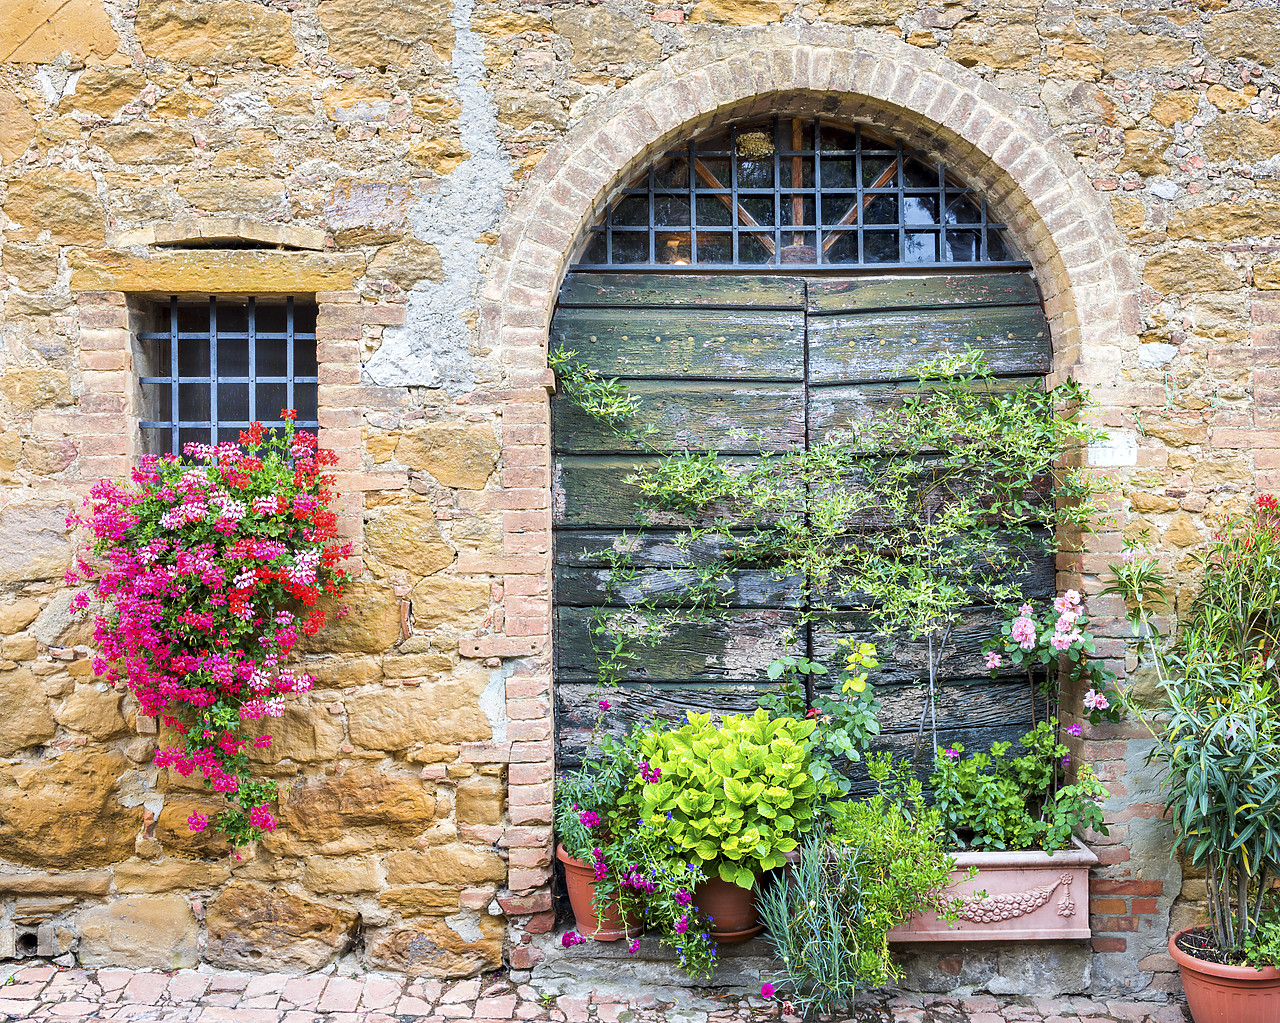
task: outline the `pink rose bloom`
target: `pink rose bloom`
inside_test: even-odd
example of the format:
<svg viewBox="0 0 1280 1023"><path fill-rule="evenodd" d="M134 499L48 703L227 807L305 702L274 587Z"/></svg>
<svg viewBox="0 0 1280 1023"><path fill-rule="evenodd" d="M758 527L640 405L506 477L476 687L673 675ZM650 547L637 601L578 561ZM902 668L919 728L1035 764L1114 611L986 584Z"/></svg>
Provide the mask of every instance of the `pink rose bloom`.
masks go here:
<svg viewBox="0 0 1280 1023"><path fill-rule="evenodd" d="M1072 640L1070 635L1059 632L1056 632L1050 639L1050 644L1053 649L1059 652L1064 652L1071 646Z"/></svg>
<svg viewBox="0 0 1280 1023"><path fill-rule="evenodd" d="M986 654L986 667L989 671L997 669L1002 665L1003 661L1001 654L995 651L991 651Z"/></svg>
<svg viewBox="0 0 1280 1023"><path fill-rule="evenodd" d="M1109 703L1106 696L1091 689L1085 695L1082 702L1086 708L1093 710L1103 710L1108 709Z"/></svg>
<svg viewBox="0 0 1280 1023"><path fill-rule="evenodd" d="M1065 633L1071 630L1079 617L1078 613L1071 611L1067 611L1062 613L1055 623L1055 631L1061 633Z"/></svg>
<svg viewBox="0 0 1280 1023"><path fill-rule="evenodd" d="M1019 609L1019 616L1029 618L1033 616L1034 610L1030 604L1024 602Z"/></svg>
<svg viewBox="0 0 1280 1023"><path fill-rule="evenodd" d="M1022 615L1013 621L1010 636L1024 650L1031 650L1036 644L1036 634L1034 622L1029 617Z"/></svg>
<svg viewBox="0 0 1280 1023"><path fill-rule="evenodd" d="M1062 614L1070 612L1078 612L1081 605L1081 596L1077 590L1070 589L1065 593L1054 600L1054 608L1057 613Z"/></svg>

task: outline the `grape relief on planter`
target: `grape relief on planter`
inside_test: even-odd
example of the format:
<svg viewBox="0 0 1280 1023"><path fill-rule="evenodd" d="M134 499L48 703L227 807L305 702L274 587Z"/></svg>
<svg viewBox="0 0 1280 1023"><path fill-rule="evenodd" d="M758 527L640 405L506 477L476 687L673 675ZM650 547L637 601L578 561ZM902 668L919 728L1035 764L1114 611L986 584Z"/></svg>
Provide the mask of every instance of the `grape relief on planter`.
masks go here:
<svg viewBox="0 0 1280 1023"><path fill-rule="evenodd" d="M212 816L193 812L188 823L193 832L215 825L234 846L245 845L275 828L276 782L252 776L247 748L269 746L270 734L247 735L246 722L282 716L287 694L308 691L313 680L287 663L302 635L313 635L325 624L319 598L341 594L348 577L339 564L352 553L350 545L338 542L332 475L324 470L337 463L333 452L318 448L315 434L293 430L294 410L285 409L280 428L267 429L257 422L234 443L186 444L183 455L144 456L128 482L99 481L71 525L86 526L93 540L67 581L89 584L74 597L74 608L84 612L95 603L96 672L110 682L124 678L145 716L157 716L181 741L156 752L155 763L185 776L199 770L207 789L223 794L228 806Z"/></svg>

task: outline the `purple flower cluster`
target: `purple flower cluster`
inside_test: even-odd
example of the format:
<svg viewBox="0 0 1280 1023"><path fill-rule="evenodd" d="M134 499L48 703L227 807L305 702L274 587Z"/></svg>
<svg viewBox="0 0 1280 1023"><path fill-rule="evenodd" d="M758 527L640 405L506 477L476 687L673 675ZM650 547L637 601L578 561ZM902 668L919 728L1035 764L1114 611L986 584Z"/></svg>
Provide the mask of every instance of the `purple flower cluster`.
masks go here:
<svg viewBox="0 0 1280 1023"><path fill-rule="evenodd" d="M641 874L637 865L633 864L628 870L622 881L622 885L652 895L656 890L656 885Z"/></svg>
<svg viewBox="0 0 1280 1023"><path fill-rule="evenodd" d="M601 818L597 811L588 810L590 811L583 811L579 813L579 821L581 825L589 829L593 828L599 825Z"/></svg>
<svg viewBox="0 0 1280 1023"><path fill-rule="evenodd" d="M662 775L661 769L651 767L648 761L643 761L640 765L640 774L643 780L647 783L655 783L659 781Z"/></svg>
<svg viewBox="0 0 1280 1023"><path fill-rule="evenodd" d="M574 931L570 930L563 935L561 941L562 947L568 949L580 944L585 943L588 939L578 934Z"/></svg>
<svg viewBox="0 0 1280 1023"><path fill-rule="evenodd" d="M674 894L674 898L677 903L687 906L691 903L691 895L686 889L680 889Z"/></svg>

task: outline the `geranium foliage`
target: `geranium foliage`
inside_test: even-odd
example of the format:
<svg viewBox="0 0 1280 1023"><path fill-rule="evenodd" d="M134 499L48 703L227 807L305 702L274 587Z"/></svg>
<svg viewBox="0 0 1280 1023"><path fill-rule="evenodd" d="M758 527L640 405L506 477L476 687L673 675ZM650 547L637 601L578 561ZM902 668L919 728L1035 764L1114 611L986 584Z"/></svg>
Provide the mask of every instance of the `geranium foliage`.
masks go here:
<svg viewBox="0 0 1280 1023"><path fill-rule="evenodd" d="M350 555L350 545L338 543L332 477L324 469L337 461L310 433L293 431L294 410L283 410L284 428L266 431L258 422L235 443L186 445L184 456L144 457L127 484L101 480L73 522L92 532L92 557L82 557L68 581L92 584L74 599L82 611L95 599L103 604L95 619L96 672L110 680L125 678L143 714L158 716L183 742L158 749L154 762L186 776L198 770L211 790L222 793L230 804L214 821L235 846L245 844L277 826L270 808L276 797L275 781L251 778L247 746L268 747L271 735L248 738L246 722L283 715L285 695L310 689L313 680L286 663L302 635L313 635L324 624L325 612L317 607L320 596L340 594L347 579L338 562ZM207 816L193 813L188 824L197 832L210 824Z"/></svg>

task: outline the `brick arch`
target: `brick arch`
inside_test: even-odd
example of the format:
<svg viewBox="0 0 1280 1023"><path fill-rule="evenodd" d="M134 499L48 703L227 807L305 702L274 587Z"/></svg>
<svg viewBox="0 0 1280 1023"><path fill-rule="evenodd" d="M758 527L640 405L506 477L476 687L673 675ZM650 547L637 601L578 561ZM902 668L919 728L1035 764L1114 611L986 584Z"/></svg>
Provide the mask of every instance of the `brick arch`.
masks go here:
<svg viewBox="0 0 1280 1023"><path fill-rule="evenodd" d="M464 654L528 658L508 682L508 705L513 727L512 764L523 758L548 762L542 771L512 770L509 788L513 830L526 840L522 825L548 823L551 768L549 406L543 389L550 383L545 359L550 318L571 254L613 195L663 149L721 120L764 113L816 114L874 124L931 153L967 183L984 192L1035 269L1050 321L1057 379L1070 375L1096 388L1104 408L1125 348L1134 348L1139 324L1138 282L1105 200L1100 198L1068 150L1010 97L946 58L872 31L771 25L675 55L597 105L541 160L504 223L481 302L481 344L501 351L509 400L503 411L504 484L523 488L531 502L506 513L505 605L501 633L463 642ZM530 893L550 878L550 866L518 868L513 856L510 889ZM1078 557L1059 556L1065 584L1080 585ZM1104 550L1107 540L1100 533L1090 540L1091 549Z"/></svg>

